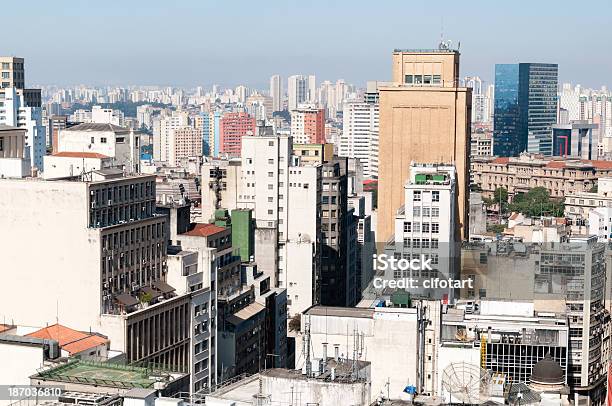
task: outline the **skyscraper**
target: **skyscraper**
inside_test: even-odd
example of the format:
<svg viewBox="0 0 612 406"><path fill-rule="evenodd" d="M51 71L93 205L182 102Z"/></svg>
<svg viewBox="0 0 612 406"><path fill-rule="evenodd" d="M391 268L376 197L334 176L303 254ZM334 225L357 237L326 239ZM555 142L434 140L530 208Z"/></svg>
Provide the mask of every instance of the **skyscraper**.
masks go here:
<svg viewBox="0 0 612 406"><path fill-rule="evenodd" d="M282 83L280 75L273 75L270 79L270 97L272 97L272 112L283 111L282 100L282 93L283 95L282 87Z"/></svg>
<svg viewBox="0 0 612 406"><path fill-rule="evenodd" d="M289 111L297 108L300 103L314 103L316 94L316 80L314 75L305 76L303 75L293 75L288 78L288 107Z"/></svg>
<svg viewBox="0 0 612 406"><path fill-rule="evenodd" d="M552 152L552 140L551 127L556 123L557 109L558 66L554 64L528 63L517 64L497 64L495 68L494 135L494 155L506 157L511 156L516 156L525 151L551 156Z"/></svg>
<svg viewBox="0 0 612 406"><path fill-rule="evenodd" d="M384 242L393 235L396 211L404 204L404 186L410 175L410 162L429 163L451 162L456 167L457 213L459 220L456 225L457 240L460 232L467 235L467 214L470 124L471 112L471 88L458 87L459 63L459 52L442 45L440 49L424 50L397 50L393 52L393 83L385 86L379 86L380 98L379 165L379 206L377 239Z"/></svg>

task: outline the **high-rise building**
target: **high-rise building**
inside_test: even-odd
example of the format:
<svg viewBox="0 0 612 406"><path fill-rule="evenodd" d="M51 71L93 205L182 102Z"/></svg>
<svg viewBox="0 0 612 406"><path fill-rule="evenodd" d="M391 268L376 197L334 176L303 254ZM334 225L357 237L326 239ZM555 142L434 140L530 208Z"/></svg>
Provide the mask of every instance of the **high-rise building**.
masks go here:
<svg viewBox="0 0 612 406"><path fill-rule="evenodd" d="M270 79L270 97L272 97L272 112L283 111L283 99L282 101L283 92L282 81L280 75L273 75Z"/></svg>
<svg viewBox="0 0 612 406"><path fill-rule="evenodd" d="M373 103L365 101L349 101L344 103L343 114L343 127L338 148L338 155L340 156L359 159L362 166L364 176L370 178L377 178L378 174L379 108L378 102Z"/></svg>
<svg viewBox="0 0 612 406"><path fill-rule="evenodd" d="M554 64L530 63L520 63L518 64L496 64L495 72L494 133L493 137L494 147L494 155L505 157L516 156L525 151L552 156L552 137L551 128L557 121L557 106L558 66Z"/></svg>
<svg viewBox="0 0 612 406"><path fill-rule="evenodd" d="M28 106L22 89L18 89L14 87L10 87L2 89L4 98L2 100L3 105L0 111L0 124L24 128L27 130L25 140L27 149L29 147L29 155L31 159L31 167L40 170L44 170L44 163L43 159L46 153L46 128L43 124L42 113L42 108Z"/></svg>
<svg viewBox="0 0 612 406"><path fill-rule="evenodd" d="M295 109L291 110L291 135L295 143L300 144L320 144L325 143L325 111L326 110L303 105L305 106L299 106Z"/></svg>
<svg viewBox="0 0 612 406"><path fill-rule="evenodd" d="M189 118L186 112L178 111L173 111L170 116L163 117L157 122L154 123L153 134L153 157L155 161L166 162L169 160L169 139L172 129L183 127L189 125Z"/></svg>
<svg viewBox="0 0 612 406"><path fill-rule="evenodd" d="M393 84L379 86L380 98L378 212L377 241L387 241L393 234L396 211L404 204L404 185L410 176L410 166L412 162L452 162L456 169L456 196L457 236L468 234L468 198L471 98L471 89L458 86L459 64L459 52L441 45L440 49L424 50L397 50L393 52Z"/></svg>
<svg viewBox="0 0 612 406"><path fill-rule="evenodd" d="M288 107L289 111L296 109L301 103L315 103L316 93L316 84L314 75L307 76L301 75L293 75L288 78L288 84L287 88L288 96Z"/></svg>
<svg viewBox="0 0 612 406"><path fill-rule="evenodd" d="M249 114L244 112L234 112L230 113L226 113L220 120L220 153L228 154L232 156L240 156L242 145L242 138L246 136L251 136L255 135L256 127L256 119Z"/></svg>
<svg viewBox="0 0 612 406"><path fill-rule="evenodd" d="M25 85L25 81L24 58L12 57L6 57L0 56L1 80L1 84L0 88L8 88L13 87L19 89L24 89Z"/></svg>
<svg viewBox="0 0 612 406"><path fill-rule="evenodd" d="M455 211L456 175L455 168L450 165L415 164L411 165L410 178L405 187L405 205L399 210L395 219L395 240L385 250L392 256L421 261L431 258L431 269L412 270L390 269L386 271L385 278L390 279L411 278L415 280L423 281L432 278L449 279L457 279L458 275L455 233ZM425 296L452 301L459 294L451 289L425 289L421 281L419 293Z"/></svg>
<svg viewBox="0 0 612 406"><path fill-rule="evenodd" d="M180 166L181 160L185 158L202 156L202 133L200 129L188 126L176 128L171 130L168 142L169 142L169 152L168 163L172 166Z"/></svg>
<svg viewBox="0 0 612 406"><path fill-rule="evenodd" d="M57 319L82 331L93 329L109 337L113 349L124 352L128 363L156 364L191 373L190 353L197 340L204 339L191 331L192 322L190 312L191 292L179 296L167 282L167 237L165 233L166 217L155 215L155 175L122 176L121 171L105 170L93 172L87 177L77 177L55 181L11 179L0 180L0 192L11 199L0 199L0 206L6 215L0 217L0 228L13 230L11 238L2 240L7 252L0 259L1 269L18 269L24 258L29 256L29 272L17 272L2 282L7 291L0 299L0 307L3 316L27 325L44 325L45 321ZM28 289L36 298L37 307L29 305L21 293ZM30 255L32 246L38 247L38 255ZM62 270L61 276L49 270ZM33 228L38 231L33 234L26 231ZM165 329L153 327L161 324Z"/></svg>

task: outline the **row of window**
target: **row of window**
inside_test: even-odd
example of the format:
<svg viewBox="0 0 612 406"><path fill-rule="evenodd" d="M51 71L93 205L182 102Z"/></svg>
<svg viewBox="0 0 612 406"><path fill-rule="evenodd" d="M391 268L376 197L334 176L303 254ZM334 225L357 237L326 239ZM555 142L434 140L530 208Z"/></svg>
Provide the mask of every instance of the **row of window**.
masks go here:
<svg viewBox="0 0 612 406"><path fill-rule="evenodd" d="M435 234L439 233L440 229L439 227L439 223L431 223L409 222L404 222L404 232L421 232L426 233L430 232Z"/></svg>
<svg viewBox="0 0 612 406"><path fill-rule="evenodd" d="M423 84L427 85L436 84L441 84L441 75L405 75L405 83L410 84Z"/></svg>
<svg viewBox="0 0 612 406"><path fill-rule="evenodd" d="M423 194L427 194L430 192L428 191L423 192L421 191L414 191L413 196L413 201L422 201L422 196ZM431 201L435 202L439 202L440 200L440 192L438 191L432 191L431 194Z"/></svg>
<svg viewBox="0 0 612 406"><path fill-rule="evenodd" d="M413 215L414 217L418 217L422 215L422 217L439 217L439 208L437 207L431 207L433 208L416 206L414 207L413 208Z"/></svg>
<svg viewBox="0 0 612 406"><path fill-rule="evenodd" d="M405 248L430 248L435 249L439 248L439 239L417 238L405 238L403 244Z"/></svg>

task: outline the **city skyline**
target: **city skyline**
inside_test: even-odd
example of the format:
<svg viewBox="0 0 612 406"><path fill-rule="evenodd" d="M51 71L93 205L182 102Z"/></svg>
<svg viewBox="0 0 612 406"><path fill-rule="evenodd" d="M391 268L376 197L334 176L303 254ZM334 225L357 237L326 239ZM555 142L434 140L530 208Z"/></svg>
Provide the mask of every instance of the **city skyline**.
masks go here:
<svg viewBox="0 0 612 406"><path fill-rule="evenodd" d="M526 61L559 64L559 83L570 82L595 88L611 84L606 71L611 57L600 51L612 16L610 3L596 0L588 10L574 7L565 1L550 7L543 3L529 4L531 15L523 15L522 1L517 4L490 4L478 1L471 8L445 1L433 14L426 3L384 2L372 10L343 2L329 5L318 2L303 4L291 1L287 3L244 4L239 10L222 4L185 2L173 7L175 15L164 9L161 2L132 2L114 8L91 3L57 7L42 3L32 10L13 3L6 6L7 17L23 17L26 13L33 22L32 29L20 35L20 41L5 46L3 53L24 57L28 62L28 82L33 84L64 85L85 84L94 86L115 85L167 85L183 87L218 84L225 86L245 85L267 90L270 76L280 74L284 79L293 74L313 74L322 79L342 78L361 87L368 80L388 80L392 69L386 56L394 48L435 48L442 34L457 46L460 42L463 64L461 75L477 75L492 84L495 63L517 63ZM587 22L589 29L577 32L550 27L576 26L576 21ZM17 32L19 18L8 18L5 23L9 31ZM582 55L589 55L589 64L567 50L580 49ZM71 49L78 50L79 58L66 57ZM113 30L103 29L112 20Z"/></svg>

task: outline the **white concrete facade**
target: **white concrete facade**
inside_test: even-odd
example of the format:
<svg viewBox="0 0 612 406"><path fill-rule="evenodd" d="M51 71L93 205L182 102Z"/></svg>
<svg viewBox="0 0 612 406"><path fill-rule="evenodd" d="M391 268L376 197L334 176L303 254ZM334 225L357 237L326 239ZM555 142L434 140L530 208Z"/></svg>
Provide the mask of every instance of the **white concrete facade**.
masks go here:
<svg viewBox="0 0 612 406"><path fill-rule="evenodd" d="M379 107L378 103L370 103L354 101L344 103L343 116L343 128L338 149L338 155L343 157L358 158L363 168L363 173L366 178L378 178L378 143L379 121Z"/></svg>

